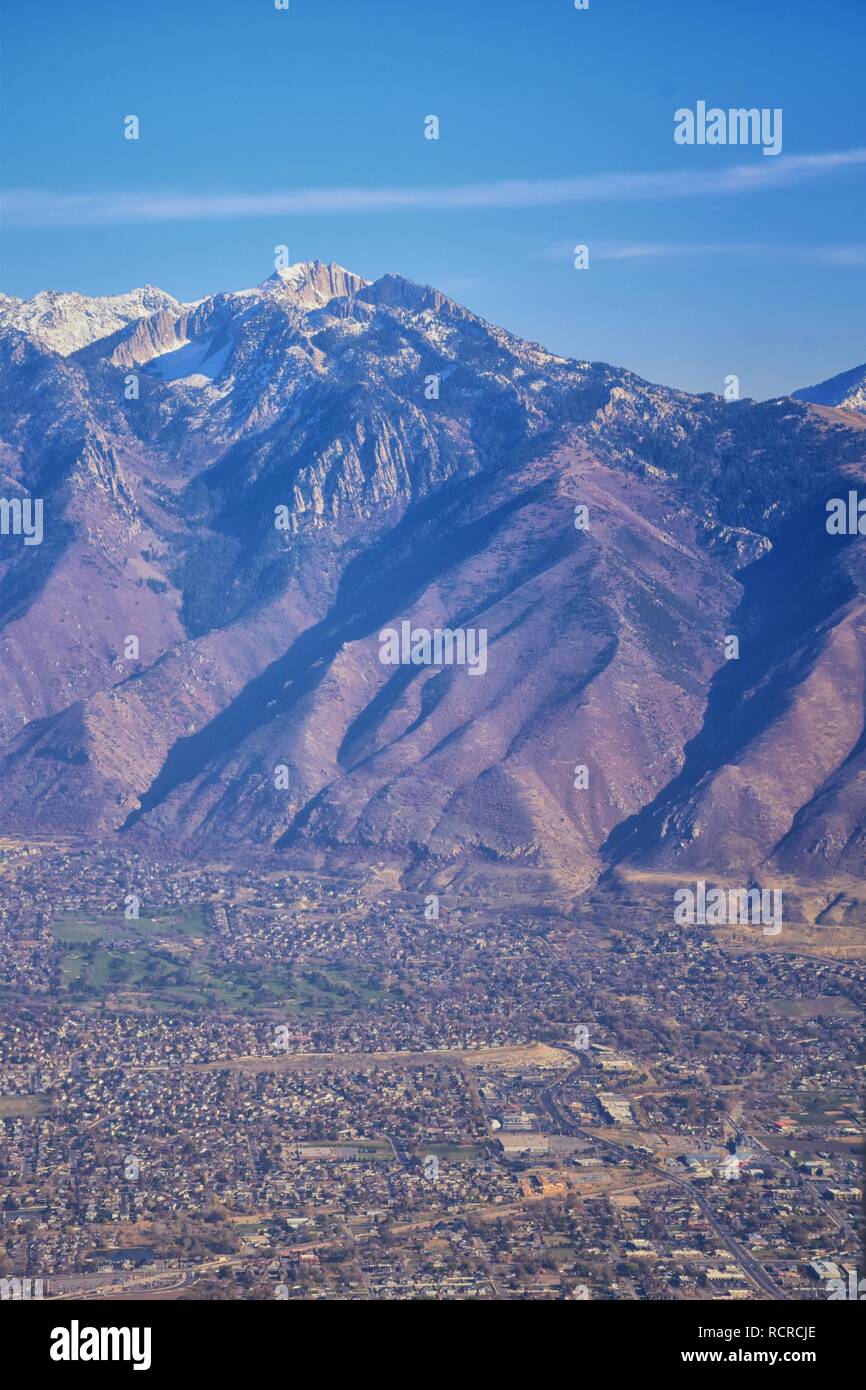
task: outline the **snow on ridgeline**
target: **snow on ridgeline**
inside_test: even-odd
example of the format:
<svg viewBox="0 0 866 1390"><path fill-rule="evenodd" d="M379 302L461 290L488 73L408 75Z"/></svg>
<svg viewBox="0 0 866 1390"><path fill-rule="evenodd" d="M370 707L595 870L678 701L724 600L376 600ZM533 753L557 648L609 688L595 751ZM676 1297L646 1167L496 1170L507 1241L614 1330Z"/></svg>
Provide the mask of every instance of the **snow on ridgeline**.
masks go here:
<svg viewBox="0 0 866 1390"><path fill-rule="evenodd" d="M123 328L130 323L162 310L180 311L184 306L172 296L155 287L147 285L124 294L108 296L85 296L75 292L41 291L27 301L0 295L0 324L20 330L64 357Z"/></svg>
<svg viewBox="0 0 866 1390"><path fill-rule="evenodd" d="M44 290L26 300L0 294L0 325L19 330L63 356L67 356L118 331L129 324L161 311L180 312L193 309L201 302L185 303L157 287L146 285L123 294L104 296L88 296L75 292ZM320 308L334 298L351 297L367 286L369 282L337 265L314 261L297 263L273 272L261 285L240 294L252 297L266 295L278 298L303 309Z"/></svg>

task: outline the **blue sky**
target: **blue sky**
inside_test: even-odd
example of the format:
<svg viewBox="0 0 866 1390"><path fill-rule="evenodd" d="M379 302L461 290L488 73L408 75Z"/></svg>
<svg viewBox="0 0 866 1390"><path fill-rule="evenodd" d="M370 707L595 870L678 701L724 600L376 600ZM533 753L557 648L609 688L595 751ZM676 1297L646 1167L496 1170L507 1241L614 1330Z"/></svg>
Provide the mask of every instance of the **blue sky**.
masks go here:
<svg viewBox="0 0 866 1390"><path fill-rule="evenodd" d="M739 375L742 394L764 397L811 383L866 360L866 117L863 100L866 0L591 0L587 12L564 0L296 0L283 13L269 0L152 0L147 4L6 0L2 48L5 218L0 289L24 297L46 287L108 294L151 282L185 299L257 283L272 270L275 244L288 244L292 259L334 260L372 279L390 269L438 286L486 317L562 353L632 367L651 379L693 390L721 390L729 372ZM712 106L783 108L783 151L776 159L753 147L678 146L673 141L674 110L702 99ZM442 123L438 142L423 139L424 118L433 113ZM590 270L574 270L572 247L590 247ZM140 116L140 140L123 139L123 119Z"/></svg>

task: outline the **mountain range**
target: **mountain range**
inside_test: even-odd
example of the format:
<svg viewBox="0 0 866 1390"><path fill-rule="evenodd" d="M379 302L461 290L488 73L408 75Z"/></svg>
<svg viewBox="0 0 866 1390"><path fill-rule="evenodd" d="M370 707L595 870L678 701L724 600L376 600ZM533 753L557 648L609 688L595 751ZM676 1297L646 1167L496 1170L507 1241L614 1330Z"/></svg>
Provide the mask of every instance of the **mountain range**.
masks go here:
<svg viewBox="0 0 866 1390"><path fill-rule="evenodd" d="M410 883L536 882L539 875L580 892L618 865L681 873L862 875L866 842L866 564L861 536L828 534L827 501L866 487L866 367L764 404L664 388L621 368L558 356L488 323L438 291L392 274L371 282L338 266L311 262L280 269L255 288L183 303L151 286L105 299L48 291L26 301L0 296L0 463L3 499L43 499L43 543L0 535L0 834L116 838L193 855L268 854L314 865L382 864ZM414 628L485 629L488 669L476 680L464 666L383 665L379 633L407 622Z"/></svg>

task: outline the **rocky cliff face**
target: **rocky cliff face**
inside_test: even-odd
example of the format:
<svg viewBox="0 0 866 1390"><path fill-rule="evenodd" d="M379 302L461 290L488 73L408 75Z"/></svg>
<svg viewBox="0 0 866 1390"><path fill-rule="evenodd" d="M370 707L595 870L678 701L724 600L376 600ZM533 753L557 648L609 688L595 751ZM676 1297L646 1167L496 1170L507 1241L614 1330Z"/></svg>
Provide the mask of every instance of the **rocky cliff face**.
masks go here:
<svg viewBox="0 0 866 1390"><path fill-rule="evenodd" d="M44 541L32 546L11 532L0 540L0 830L159 837L194 854L267 850L322 862L391 861L409 877L552 876L579 889L615 863L751 872L776 859L803 873L855 872L865 849L863 539L827 534L826 500L866 485L866 434L850 414L790 401L728 403L653 386L624 370L557 357L481 320L435 290L390 275L371 284L339 267L312 263L280 271L256 288L185 305L150 288L99 302L68 295L0 303L0 460L4 497L44 499ZM431 663L382 664L380 633L402 626L487 633L486 669Z"/></svg>

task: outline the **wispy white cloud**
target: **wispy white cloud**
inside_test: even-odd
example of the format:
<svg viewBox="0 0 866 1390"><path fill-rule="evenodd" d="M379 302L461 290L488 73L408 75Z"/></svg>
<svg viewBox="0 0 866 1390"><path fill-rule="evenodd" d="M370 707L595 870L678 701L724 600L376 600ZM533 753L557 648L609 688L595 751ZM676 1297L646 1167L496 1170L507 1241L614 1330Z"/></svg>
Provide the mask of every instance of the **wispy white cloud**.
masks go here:
<svg viewBox="0 0 866 1390"><path fill-rule="evenodd" d="M442 187L372 188L322 188L256 193L109 192L77 194L23 189L9 190L2 195L2 216L7 227L101 226L148 222L193 221L272 216L526 208L585 202L687 198L703 195L732 195L783 188L866 165L866 148L787 157L697 172L694 168L650 173L605 173L560 179L487 182Z"/></svg>
<svg viewBox="0 0 866 1390"><path fill-rule="evenodd" d="M866 243L844 246L819 248L819 258L831 264L859 266L866 266Z"/></svg>
<svg viewBox="0 0 866 1390"><path fill-rule="evenodd" d="M780 260L846 266L866 266L866 243L831 245L798 245L787 242L732 242L720 243L708 242L593 242L589 247L591 261L624 261L648 259L735 256L742 257L762 257ZM570 259L575 251L571 244L560 243L543 249L536 258L554 261Z"/></svg>

